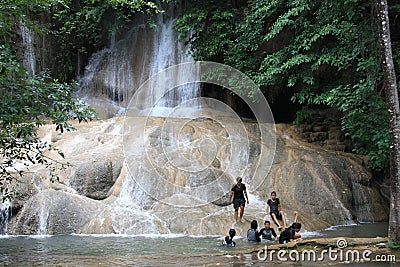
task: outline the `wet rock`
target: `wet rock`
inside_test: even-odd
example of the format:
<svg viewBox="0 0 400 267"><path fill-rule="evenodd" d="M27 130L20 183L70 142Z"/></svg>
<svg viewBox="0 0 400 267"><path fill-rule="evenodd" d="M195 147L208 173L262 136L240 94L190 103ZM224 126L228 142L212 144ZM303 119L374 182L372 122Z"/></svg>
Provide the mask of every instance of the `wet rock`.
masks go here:
<svg viewBox="0 0 400 267"><path fill-rule="evenodd" d="M214 204L218 206L226 206L230 205L229 200L229 193L226 193L225 195L218 199L212 202Z"/></svg>
<svg viewBox="0 0 400 267"><path fill-rule="evenodd" d="M83 198L78 195L74 195L57 191L52 189L48 189L37 194L29 200L21 211L14 220L15 224L12 228L11 232L17 234L59 234L80 233L79 229L88 221L90 220L92 215L101 204L87 198Z"/></svg>
<svg viewBox="0 0 400 267"><path fill-rule="evenodd" d="M168 231L158 219L142 211L139 207L132 205L124 207L122 204L114 205L113 200L109 203L93 200L89 198L74 194L49 189L43 191L32 197L24 207L12 221L12 226L10 230L10 234L69 234L73 233L92 234L109 234L116 233L137 234L150 233L154 234L167 233Z"/></svg>
<svg viewBox="0 0 400 267"><path fill-rule="evenodd" d="M105 199L109 195L109 191L119 176L122 168L122 159L110 159L106 157L101 159L89 161L89 160L80 165L76 167L72 176L69 180L70 186L74 189L81 195L94 199L98 200Z"/></svg>
<svg viewBox="0 0 400 267"><path fill-rule="evenodd" d="M388 184L383 181L377 182L366 167L366 158L352 154L328 150L324 147L306 142L294 125L276 125L276 152L272 148L266 137L261 143L259 126L251 122L244 124L248 136L243 139L234 131L228 132L212 120L194 121L187 125L180 137L182 142L175 146L172 136L161 136L161 128L166 118L151 118L146 129L142 128L147 118L127 118L129 134L122 132L124 118L116 118L76 126L77 132L66 133L53 144L64 152L66 160L73 166L60 173L60 181L52 184L44 174L38 171L31 177L36 189L32 193L27 186L24 195L16 205L18 213L14 214L9 226L13 234L26 234L49 233L55 234L78 233L156 233L225 234L233 224L233 208L228 202L228 195L238 173L242 173L251 201L245 208L245 223L234 226L240 234L245 235L251 220L256 218L261 226L263 220L270 219L265 210L265 204L272 190L277 192L289 224L293 221L293 211L299 211L299 218L304 230L312 231L326 228L332 225L351 223L355 221L383 221L388 219L388 199L382 196ZM258 160L260 156L274 153L274 159L270 170L268 164ZM240 129L244 127L227 119L223 123L232 129ZM179 128L183 120L170 118L172 127ZM165 150L172 144L170 154L166 155ZM253 175L257 167L259 171L257 175ZM190 157L198 152L199 157ZM194 165L199 158L201 164ZM186 169L194 166L198 169Z"/></svg>

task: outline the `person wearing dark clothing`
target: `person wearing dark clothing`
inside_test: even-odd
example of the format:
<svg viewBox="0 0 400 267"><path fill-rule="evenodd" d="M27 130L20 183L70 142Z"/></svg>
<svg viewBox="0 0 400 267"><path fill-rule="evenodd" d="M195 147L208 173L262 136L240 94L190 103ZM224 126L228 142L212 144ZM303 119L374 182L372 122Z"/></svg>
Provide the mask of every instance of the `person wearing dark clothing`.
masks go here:
<svg viewBox="0 0 400 267"><path fill-rule="evenodd" d="M297 233L299 232L301 228L301 224L297 222L298 213L296 211L295 213L295 219L293 223L290 227L286 229L280 234L279 238L279 242L280 244L284 244L295 240L301 239L301 235Z"/></svg>
<svg viewBox="0 0 400 267"><path fill-rule="evenodd" d="M247 233L247 237L248 241L253 242L259 242L261 241L260 234L257 229L258 228L258 224L256 220L253 220L251 223L251 229L249 229Z"/></svg>
<svg viewBox="0 0 400 267"><path fill-rule="evenodd" d="M249 204L249 201L247 193L245 184L243 182L242 184L242 179L241 177L237 177L236 181L238 182L232 187L229 198L229 203L233 203L233 204L235 212L234 213L235 224L237 223L238 219L239 207L240 209L240 223L244 223L243 219L244 209L247 199L247 204ZM233 198L233 202L232 201L232 196Z"/></svg>
<svg viewBox="0 0 400 267"><path fill-rule="evenodd" d="M274 222L277 224L279 232L282 228L280 224L278 220L282 220L284 224L284 228L288 228L287 227L286 221L284 213L281 208L279 198L276 197L276 192L274 191L272 192L271 193L271 199L268 199L267 203L266 212L269 213Z"/></svg>
<svg viewBox="0 0 400 267"><path fill-rule="evenodd" d="M265 227L260 230L260 233L263 239L270 240L277 240L277 235L274 229L270 227L270 221L265 221L264 225Z"/></svg>
<svg viewBox="0 0 400 267"><path fill-rule="evenodd" d="M234 247L236 246L236 242L233 241L233 237L237 234L236 233L235 229L231 229L229 230L229 234L227 237L226 235L222 244L223 246Z"/></svg>

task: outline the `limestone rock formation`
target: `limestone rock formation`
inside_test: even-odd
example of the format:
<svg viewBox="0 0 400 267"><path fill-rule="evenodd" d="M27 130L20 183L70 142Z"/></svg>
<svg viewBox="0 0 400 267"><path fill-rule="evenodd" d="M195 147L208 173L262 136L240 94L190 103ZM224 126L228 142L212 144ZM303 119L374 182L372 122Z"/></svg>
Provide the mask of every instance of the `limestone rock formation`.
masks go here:
<svg viewBox="0 0 400 267"><path fill-rule="evenodd" d="M100 234L145 234L178 233L201 235L226 234L233 222L233 209L227 199L227 194L234 183L233 171L242 168L240 161L232 162L232 146L249 145L249 155L240 155L246 162L244 183L248 185L250 203L245 210L245 223L235 225L239 235L245 235L251 220L257 219L260 225L264 219L269 219L265 210L265 204L272 191L276 191L290 223L293 218L293 211L298 210L304 230L310 231L322 229L333 225L364 221L383 221L388 219L388 201L381 194L380 186L372 177L364 158L353 154L327 150L320 146L304 142L293 125L276 125L276 149L274 161L269 173L265 173L261 184L254 183L250 178L258 159L269 145L259 139L259 127L254 123L246 122L247 140L235 139L235 133L228 132L213 120L184 122L178 137L180 142L174 143L174 136L162 133L160 129L166 120L162 118L151 118L151 123L144 117L130 118L116 117L106 120L76 125L77 131L56 135L51 127L43 128L41 134L45 140L50 140L64 152L66 161L72 166L59 172L60 180L54 183L49 182L44 169L32 167L21 190L22 195L12 203L15 210L7 228L8 234L67 234L71 233ZM224 127L234 129L241 127L233 121L223 120ZM196 160L207 168L191 169ZM171 127L181 124L183 119L176 119L171 122Z"/></svg>

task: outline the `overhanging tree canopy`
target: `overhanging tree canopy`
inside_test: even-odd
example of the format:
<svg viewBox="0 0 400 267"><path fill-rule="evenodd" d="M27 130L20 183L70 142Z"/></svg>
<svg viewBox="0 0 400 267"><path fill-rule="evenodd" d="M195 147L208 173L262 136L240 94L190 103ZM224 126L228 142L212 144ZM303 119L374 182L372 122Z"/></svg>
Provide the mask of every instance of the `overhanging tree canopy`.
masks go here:
<svg viewBox="0 0 400 267"><path fill-rule="evenodd" d="M175 25L182 37L188 37L194 57L200 60L210 59L219 61L241 70L258 84L266 95L289 90L293 94L292 101L299 103L305 107L319 105L334 107L342 112L342 128L353 141L356 153L368 155L370 167L379 170L388 168L389 158L389 145L388 116L382 84L383 76L380 63L379 42L377 38L376 10L373 1L346 0L332 1L315 1L309 0L281 1L249 0L241 7L234 7L227 1L210 1L216 4L203 5L201 1L189 1Z"/></svg>

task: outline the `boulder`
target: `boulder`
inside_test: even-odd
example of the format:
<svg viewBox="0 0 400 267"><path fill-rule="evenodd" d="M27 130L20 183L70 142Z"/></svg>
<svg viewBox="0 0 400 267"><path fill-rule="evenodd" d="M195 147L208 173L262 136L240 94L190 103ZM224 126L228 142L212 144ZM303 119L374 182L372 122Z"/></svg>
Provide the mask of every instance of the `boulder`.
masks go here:
<svg viewBox="0 0 400 267"><path fill-rule="evenodd" d="M76 190L78 194L83 195L90 198L98 200L104 199L109 196L109 192L112 187L119 176L122 168L122 159L111 159L110 157L104 156L106 157L98 160L91 159L86 162L82 163L75 167L72 175L69 179L69 184L72 188Z"/></svg>

